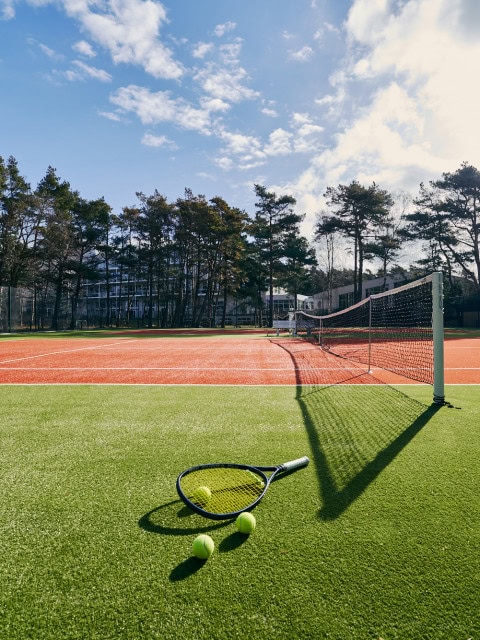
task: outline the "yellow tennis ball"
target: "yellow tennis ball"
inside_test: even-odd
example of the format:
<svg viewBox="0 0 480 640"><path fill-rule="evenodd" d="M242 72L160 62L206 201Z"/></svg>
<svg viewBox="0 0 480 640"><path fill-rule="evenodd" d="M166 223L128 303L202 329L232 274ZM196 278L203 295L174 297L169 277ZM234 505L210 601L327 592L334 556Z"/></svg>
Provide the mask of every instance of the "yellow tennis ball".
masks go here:
<svg viewBox="0 0 480 640"><path fill-rule="evenodd" d="M240 533L244 534L248 534L252 533L255 529L256 525L256 520L253 514L249 512L242 512L236 519L236 524L238 529Z"/></svg>
<svg viewBox="0 0 480 640"><path fill-rule="evenodd" d="M258 485L258 487L263 488L264 484L263 480L256 474L248 470L247 469L247 474L249 474L254 485Z"/></svg>
<svg viewBox="0 0 480 640"><path fill-rule="evenodd" d="M194 539L193 546L193 554L198 558L203 560L207 559L211 556L213 552L215 547L213 539L209 536L205 534L201 534Z"/></svg>
<svg viewBox="0 0 480 640"><path fill-rule="evenodd" d="M206 504L211 497L211 490L206 486L198 486L194 491L192 497L192 501L199 504Z"/></svg>

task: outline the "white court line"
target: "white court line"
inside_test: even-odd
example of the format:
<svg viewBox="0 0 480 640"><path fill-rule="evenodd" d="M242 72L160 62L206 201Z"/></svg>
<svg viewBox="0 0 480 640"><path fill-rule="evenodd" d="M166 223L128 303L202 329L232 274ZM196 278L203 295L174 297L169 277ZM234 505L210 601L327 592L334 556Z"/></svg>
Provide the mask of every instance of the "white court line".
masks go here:
<svg viewBox="0 0 480 640"><path fill-rule="evenodd" d="M32 383L0 383L0 386L87 386L119 386L142 387L226 387L264 388L267 387L275 388L286 387L290 388L301 387L322 387L329 388L333 386L338 388L349 387L383 387L388 386L395 387L399 386L420 387L429 387L432 386L424 383L400 383L388 384L380 382L378 383L358 384L342 383L312 383L301 385L295 382L291 383L272 384L224 383L217 384L213 383L128 383L121 382L119 383L72 382ZM447 386L480 386L477 384L459 384Z"/></svg>
<svg viewBox="0 0 480 640"><path fill-rule="evenodd" d="M179 367L134 367L130 366L122 367L57 367L53 366L43 367L4 367L0 360L0 370L5 371L246 371L251 372L262 371L271 372L280 371L321 372L319 371L333 372L338 372L351 371L361 373L368 374L368 371L355 367L346 368L318 367L293 367L258 368L246 367ZM444 371L480 371L480 367L446 367ZM392 372L390 370L379 368L373 368L371 372L379 372L396 373L399 371L415 371L418 369L412 368L408 368L398 369ZM25 360L29 358L22 358L18 360ZM7 363L12 361L3 361Z"/></svg>
<svg viewBox="0 0 480 640"><path fill-rule="evenodd" d="M447 367L446 366L445 371L476 371L480 370L480 367Z"/></svg>
<svg viewBox="0 0 480 640"><path fill-rule="evenodd" d="M270 369L266 368L258 369L253 369L250 367L34 367L4 367L0 366L0 371L215 371L220 373L223 371L247 371L251 373L258 371L281 371L311 371L311 369L287 368L280 368ZM361 369L324 369L324 371L352 371L361 372ZM315 371L320 371L320 369L315 369ZM363 373L367 373L365 370Z"/></svg>
<svg viewBox="0 0 480 640"><path fill-rule="evenodd" d="M99 349L106 347L118 346L118 342L114 343L111 343L89 347L84 347L75 349L71 349L60 351L56 351L17 358L10 359L6 360L0 360L0 365L5 363L16 362L39 358L44 357L48 357L52 355L59 355L69 353ZM130 340L130 338L127 339Z"/></svg>

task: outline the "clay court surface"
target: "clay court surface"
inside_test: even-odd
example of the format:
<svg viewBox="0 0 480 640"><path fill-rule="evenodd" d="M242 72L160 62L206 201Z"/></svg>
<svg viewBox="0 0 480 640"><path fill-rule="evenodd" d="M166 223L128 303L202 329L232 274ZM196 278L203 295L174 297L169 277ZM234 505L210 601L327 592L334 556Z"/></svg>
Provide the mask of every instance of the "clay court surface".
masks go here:
<svg viewBox="0 0 480 640"><path fill-rule="evenodd" d="M151 384L174 385L178 384L241 385L372 384L380 383L397 384L413 384L412 380L375 368L370 374L361 366L322 352L319 348L305 342L287 337L277 337L260 334L245 337L232 335L226 336L211 334L207 337L141 337L132 335L99 338L13 339L0 342L0 384ZM480 339L457 339L445 341L445 384L480 384Z"/></svg>

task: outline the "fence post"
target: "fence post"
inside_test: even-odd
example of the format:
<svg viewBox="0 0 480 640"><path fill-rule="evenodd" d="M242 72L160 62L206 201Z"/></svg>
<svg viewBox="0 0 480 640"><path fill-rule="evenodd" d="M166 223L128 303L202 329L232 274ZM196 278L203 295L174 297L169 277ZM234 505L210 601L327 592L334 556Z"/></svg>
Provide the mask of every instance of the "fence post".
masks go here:
<svg viewBox="0 0 480 640"><path fill-rule="evenodd" d="M7 295L7 333L11 333L12 310L12 288L9 284L8 286Z"/></svg>

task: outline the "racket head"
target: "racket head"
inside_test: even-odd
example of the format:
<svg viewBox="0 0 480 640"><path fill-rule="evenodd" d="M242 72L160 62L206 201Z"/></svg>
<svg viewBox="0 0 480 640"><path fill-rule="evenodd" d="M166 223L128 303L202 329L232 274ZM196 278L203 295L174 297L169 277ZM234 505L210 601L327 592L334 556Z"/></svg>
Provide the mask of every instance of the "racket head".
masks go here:
<svg viewBox="0 0 480 640"><path fill-rule="evenodd" d="M176 484L177 491L180 497L187 506L197 513L208 518L221 520L235 517L242 512L251 510L258 504L263 497L273 476L267 477L261 469L247 465L228 463L215 463L194 466L184 471L178 476Z"/></svg>

